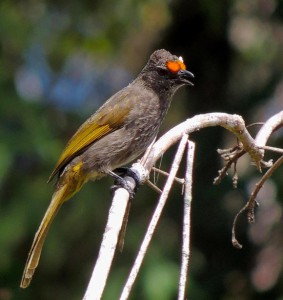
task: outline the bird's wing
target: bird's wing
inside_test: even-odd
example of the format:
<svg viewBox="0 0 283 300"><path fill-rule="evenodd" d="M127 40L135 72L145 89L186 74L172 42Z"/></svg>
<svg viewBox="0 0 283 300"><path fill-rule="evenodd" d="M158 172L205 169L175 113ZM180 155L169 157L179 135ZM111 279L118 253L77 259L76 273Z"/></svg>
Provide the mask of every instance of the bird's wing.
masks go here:
<svg viewBox="0 0 283 300"><path fill-rule="evenodd" d="M82 151L90 145L101 138L110 133L120 128L124 124L125 120L129 113L131 108L130 105L131 101L125 101L119 97L120 102L116 101L113 105L114 100L110 105L106 102L104 106L102 107L84 123L82 125L69 141L66 147L62 153L53 171L48 180L48 182L52 180L57 173L65 166L76 156ZM124 96L126 99L127 97L125 94Z"/></svg>

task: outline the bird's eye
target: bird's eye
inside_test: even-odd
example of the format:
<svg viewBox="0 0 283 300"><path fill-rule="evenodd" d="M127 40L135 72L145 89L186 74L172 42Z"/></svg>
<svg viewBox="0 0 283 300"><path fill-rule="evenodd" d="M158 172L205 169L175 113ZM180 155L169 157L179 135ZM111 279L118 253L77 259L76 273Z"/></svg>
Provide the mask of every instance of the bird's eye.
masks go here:
<svg viewBox="0 0 283 300"><path fill-rule="evenodd" d="M163 67L159 67L157 70L159 75L161 76L165 76L168 75L168 70Z"/></svg>

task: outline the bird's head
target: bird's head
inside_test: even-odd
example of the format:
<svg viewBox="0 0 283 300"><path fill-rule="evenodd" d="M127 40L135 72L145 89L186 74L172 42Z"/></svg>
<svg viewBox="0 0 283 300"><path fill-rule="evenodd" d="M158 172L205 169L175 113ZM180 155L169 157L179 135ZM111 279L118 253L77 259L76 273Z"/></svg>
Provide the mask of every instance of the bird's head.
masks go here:
<svg viewBox="0 0 283 300"><path fill-rule="evenodd" d="M149 60L143 71L151 75L148 78L148 79L160 85L163 85L175 87L179 87L183 85L194 85L189 79L194 78L193 74L187 70L182 57L178 57L163 49L155 51L151 56Z"/></svg>

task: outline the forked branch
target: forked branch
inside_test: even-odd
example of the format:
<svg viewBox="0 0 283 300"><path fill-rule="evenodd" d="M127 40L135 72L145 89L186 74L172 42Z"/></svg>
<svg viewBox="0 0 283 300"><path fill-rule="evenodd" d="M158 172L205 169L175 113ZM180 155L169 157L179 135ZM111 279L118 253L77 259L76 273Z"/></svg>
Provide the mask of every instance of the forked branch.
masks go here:
<svg viewBox="0 0 283 300"><path fill-rule="evenodd" d="M265 163L265 167L269 167L268 170L256 184L254 189L251 193L249 199L244 207L239 211L235 217L233 222L232 233L232 243L236 248L241 249L242 245L238 241L236 237L236 227L239 216L244 212L247 211L247 217L249 223L254 223L255 219L254 211L258 204L256 200L258 193L263 186L265 182L283 162L283 156L279 157L273 165L272 161ZM266 146L266 144L271 135L278 129L283 127L283 110L266 121L259 131L255 139L256 144L263 150L267 150L279 153L283 153L283 149L280 149L272 147Z"/></svg>
<svg viewBox="0 0 283 300"><path fill-rule="evenodd" d="M241 116L222 113L209 113L195 116L181 123L170 130L161 137L153 144L149 148L141 160L133 165L130 169L137 174L140 184L147 182L149 174L157 160L174 144L183 139L180 145L183 145L186 135L207 127L217 126L221 126L233 133L239 141L239 149L249 154L254 163L260 171L263 164L264 166L263 157L264 151L260 143L260 148L257 143L251 136L245 126L245 123ZM99 255L85 295L83 300L88 300L101 299L102 293L106 282L117 244L119 234L129 198L129 193L124 189L118 189L115 193L110 211L109 217ZM168 186L172 185L176 172L171 170L167 180ZM125 177L126 182L134 189L135 187L135 181L130 177ZM130 290L127 286L120 299L127 299ZM166 197L162 195L168 194L169 190L165 188L164 189L160 199ZM122 210L121 208L121 202L125 203Z"/></svg>

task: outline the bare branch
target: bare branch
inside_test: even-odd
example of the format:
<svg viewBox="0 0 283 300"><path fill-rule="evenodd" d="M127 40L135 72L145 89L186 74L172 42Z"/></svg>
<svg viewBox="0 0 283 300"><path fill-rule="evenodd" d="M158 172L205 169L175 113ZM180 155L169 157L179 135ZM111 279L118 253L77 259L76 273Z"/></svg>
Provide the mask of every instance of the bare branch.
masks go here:
<svg viewBox="0 0 283 300"><path fill-rule="evenodd" d="M176 154L167 180L164 188L160 197L158 204L154 213L143 241L127 281L120 297L120 300L124 300L128 299L128 297L133 285L140 268L146 252L158 222L167 199L175 177L179 167L186 145L188 137L187 135L183 135L183 137L181 141Z"/></svg>
<svg viewBox="0 0 283 300"><path fill-rule="evenodd" d="M255 143L259 149L262 149L262 155L264 155L264 150L268 150L276 152L283 153L283 150L281 149L266 146L267 141L271 134L278 129L283 126L283 110L277 114L273 116L265 123L264 122L262 127L258 133L255 139ZM225 165L219 172L219 174L214 180L214 184L219 184L224 177L226 176L227 172L231 167L234 163L235 168L237 163L238 159L246 153L246 149L242 148L241 149L238 145L232 149L218 150L218 152L227 163ZM273 162L267 162L261 161L262 166L267 167L271 167ZM237 174L235 169L233 178L233 185L236 186L237 184ZM258 163L255 164L258 166Z"/></svg>
<svg viewBox="0 0 283 300"><path fill-rule="evenodd" d="M246 204L237 214L234 219L232 229L232 244L237 248L241 249L242 245L238 241L236 237L236 225L239 217L243 212L247 211L248 222L253 223L255 219L254 210L258 205L256 198L265 181L266 181L283 162L283 156L281 156L274 164L270 163L265 163L265 167L270 167L266 173L262 177L258 183L256 183L255 187L251 194L249 199ZM276 152L282 153L282 149L274 148L266 146L265 145L273 132L274 132L283 126L283 110L266 121L258 133L255 139L256 143L261 149L275 151L273 150L277 150Z"/></svg>
<svg viewBox="0 0 283 300"><path fill-rule="evenodd" d="M147 183L146 184L155 191L159 194L163 193L162 192L162 190L160 189L153 183L149 180L145 182Z"/></svg>
<svg viewBox="0 0 283 300"><path fill-rule="evenodd" d="M224 113L210 113L195 116L181 123L170 130L166 133L160 138L156 142L152 147L150 152L147 157L146 161L142 158L141 162L144 166L146 170L150 170L154 164L164 152L181 138L184 133L189 134L193 132L198 131L203 128L215 126L221 126L232 132L238 139L241 143L245 151L248 152L255 164L260 170L260 164L262 160L263 155L263 151L257 146L254 140L249 133L245 127L245 123L241 116L237 115L232 115Z"/></svg>
<svg viewBox="0 0 283 300"><path fill-rule="evenodd" d="M189 262L190 254L190 238L191 210L192 194L193 172L193 168L195 149L195 145L192 141L188 141L187 162L186 167L185 180L184 203L183 229L182 257L181 268L179 283L179 289L178 300L185 300L185 290L188 271Z"/></svg>
<svg viewBox="0 0 283 300"><path fill-rule="evenodd" d="M256 199L258 193L264 184L264 183L274 172L283 162L283 156L281 156L274 164L262 177L259 182L256 183L255 188L252 192L250 197L248 201L244 207L239 211L235 217L233 222L232 233L232 244L237 248L241 249L243 247L242 246L238 241L236 237L236 232L235 228L239 217L243 212L248 211L248 222L250 223L254 223L255 219L254 212L254 208L258 206L258 202L257 204Z"/></svg>
<svg viewBox="0 0 283 300"><path fill-rule="evenodd" d="M112 261L114 256L119 234L121 228L128 203L129 199L129 194L124 188L120 188L115 191L115 193L109 213L108 219L100 249L97 261L96 263L86 291L83 300L97 300L101 298L107 279L110 269ZM130 177L126 179L128 183L134 185L134 180Z"/></svg>
<svg viewBox="0 0 283 300"><path fill-rule="evenodd" d="M169 173L160 169L156 168L157 167L152 167L152 170L155 171L160 174L168 177L169 175ZM182 184L182 186L185 182L183 178L181 178L175 177L174 180L180 184Z"/></svg>
<svg viewBox="0 0 283 300"><path fill-rule="evenodd" d="M283 110L278 113L267 120L261 128L256 136L255 140L258 146L265 146L272 133L279 129L279 128L283 127Z"/></svg>
<svg viewBox="0 0 283 300"><path fill-rule="evenodd" d="M239 149L239 151L230 156L228 161L224 167L220 170L218 171L219 175L214 179L213 184L219 184L225 176L226 176L228 171L234 163L235 168L234 170L234 174L233 179L236 175L236 165L239 158L243 156L247 152L243 149ZM237 185L237 180L233 180L233 186L236 187Z"/></svg>
<svg viewBox="0 0 283 300"><path fill-rule="evenodd" d="M203 128L215 126L221 126L232 132L236 136L240 143L241 150L247 151L255 164L260 171L264 152L257 144L246 129L244 121L239 115L231 115L224 113L211 113L209 114L197 115L181 123L170 130L166 133L157 141L149 147L146 153L140 161L132 165L131 170L135 172L139 178L141 184L145 183L148 179L150 171L158 159L174 144L178 141L186 134L197 131ZM102 293L108 274L111 262L113 258L117 240L124 216L124 212L118 215L121 220L116 219L117 223L115 226L115 234L108 230L111 227L107 225L100 251L98 261L95 267L85 295L84 300L95 299L100 299L98 295ZM118 189L113 200L114 202L111 208L118 209L122 207L122 201L128 204L129 192L119 193L118 206L116 200ZM131 177L124 177L125 181L134 189L136 184ZM107 239L106 234L111 234L111 242L104 243ZM171 173L166 182L171 182ZM163 190L162 198L168 195ZM102 262L102 257L106 258L106 262ZM263 146L264 142L259 145Z"/></svg>
<svg viewBox="0 0 283 300"><path fill-rule="evenodd" d="M283 149L275 147L267 146L259 146L261 149L270 151L283 154ZM271 165L270 166L271 168Z"/></svg>

